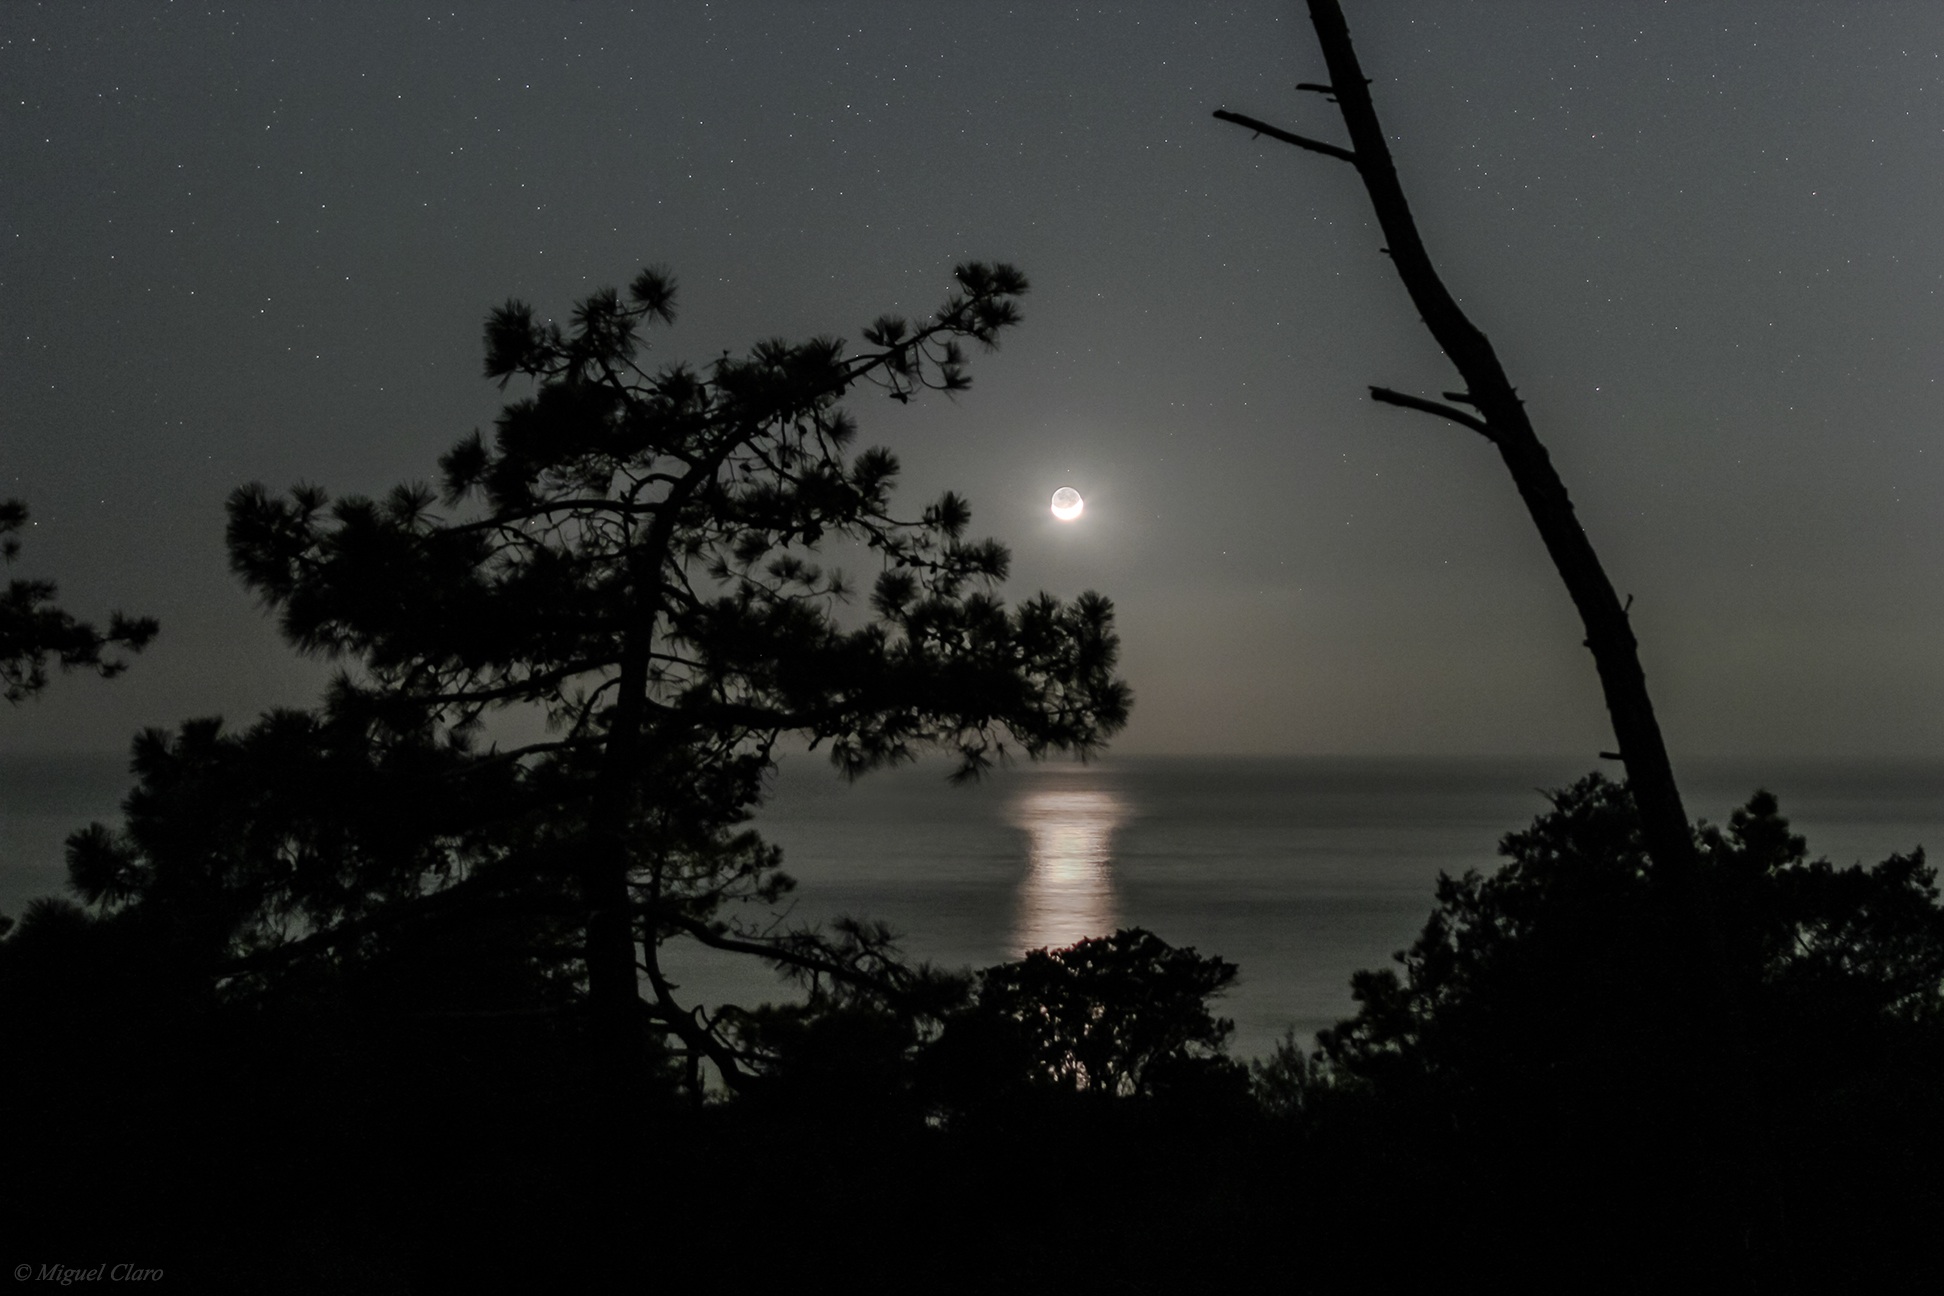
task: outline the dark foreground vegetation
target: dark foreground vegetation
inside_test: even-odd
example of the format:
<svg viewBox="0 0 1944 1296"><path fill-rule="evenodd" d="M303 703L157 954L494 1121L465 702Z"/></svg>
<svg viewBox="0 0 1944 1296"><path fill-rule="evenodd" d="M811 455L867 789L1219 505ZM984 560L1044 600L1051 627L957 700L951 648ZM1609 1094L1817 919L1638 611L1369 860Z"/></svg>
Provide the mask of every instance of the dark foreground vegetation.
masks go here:
<svg viewBox="0 0 1944 1296"><path fill-rule="evenodd" d="M1595 776L1555 795L1555 810L1505 839L1502 869L1442 882L1435 911L1399 969L1358 976L1359 1011L1306 1054L1291 1044L1249 1069L1223 1054L1227 1026L1208 1007L1236 969L1134 930L961 977L912 975L905 997L816 984L804 1004L744 1015L733 1030L759 1064L734 1097L699 1101L679 1058L662 1055L620 1108L603 1102L587 1015L543 970L478 936L431 933L262 993L223 992L182 961L183 919L135 905L101 918L61 901L39 902L0 948L13 1239L42 1253L165 1262L188 1290L501 1290L538 1284L655 1290L670 1279L919 1290L1212 1290L1274 1278L1284 1288L1630 1289L1684 1279L1732 1290L1934 1290L1944 1142L1944 913L1921 855L1850 869L1810 861L1767 795L1698 839L1713 917L1697 943L1688 897L1654 883L1625 790Z"/></svg>

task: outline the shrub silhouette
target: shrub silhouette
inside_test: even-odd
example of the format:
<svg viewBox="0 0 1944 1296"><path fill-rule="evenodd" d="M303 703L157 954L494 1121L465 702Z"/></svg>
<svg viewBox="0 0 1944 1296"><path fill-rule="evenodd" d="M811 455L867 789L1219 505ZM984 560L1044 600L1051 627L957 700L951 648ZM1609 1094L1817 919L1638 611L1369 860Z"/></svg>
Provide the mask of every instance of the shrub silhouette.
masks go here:
<svg viewBox="0 0 1944 1296"><path fill-rule="evenodd" d="M1356 1129L1365 1154L1443 1201L1444 1228L1512 1271L1573 1256L1624 1255L1609 1278L1712 1269L1724 1280L1796 1281L1806 1274L1912 1273L1920 1220L1944 1202L1913 1156L1944 1151L1936 1081L1944 1068L1944 918L1933 873L1918 850L1866 868L1811 860L1768 792L1757 793L1722 829L1703 824L1694 835L1713 929L1696 941L1694 890L1651 867L1627 790L1595 774L1554 795L1554 809L1502 843L1509 862L1494 874L1440 878L1435 911L1397 969L1356 975L1357 1016L1319 1035L1320 1065L1279 1075L1281 1106L1340 1140Z"/></svg>

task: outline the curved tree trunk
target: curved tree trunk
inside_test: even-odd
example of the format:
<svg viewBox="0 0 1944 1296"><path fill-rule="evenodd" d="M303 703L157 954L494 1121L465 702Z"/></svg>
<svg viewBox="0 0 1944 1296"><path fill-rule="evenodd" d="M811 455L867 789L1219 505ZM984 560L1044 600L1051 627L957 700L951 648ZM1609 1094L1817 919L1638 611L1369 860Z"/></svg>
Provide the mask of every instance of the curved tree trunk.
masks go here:
<svg viewBox="0 0 1944 1296"><path fill-rule="evenodd" d="M1465 315L1441 281L1425 249L1400 184L1337 0L1309 0L1309 9L1331 77L1331 85L1299 87L1335 96L1351 139L1349 150L1292 134L1226 110L1214 115L1305 149L1352 162L1365 185L1398 273L1430 332L1461 375L1468 390L1445 397L1475 411L1373 387L1373 399L1446 417L1483 435L1495 444L1581 617L1651 859L1657 867L1679 873L1692 872L1696 859L1690 827L1648 693L1628 616L1574 512L1571 500L1488 339Z"/></svg>
<svg viewBox="0 0 1944 1296"><path fill-rule="evenodd" d="M1786 1236L1768 1157L1750 1122L1750 1058L1743 1010L1732 989L1722 932L1649 694L1627 614L1577 518L1569 496L1488 339L1463 313L1435 271L1410 212L1337 0L1307 0L1331 82L1297 87L1334 97L1348 130L1350 149L1311 139L1224 109L1214 115L1311 152L1351 162L1364 183L1401 279L1424 322L1465 383L1465 391L1444 393L1443 402L1372 386L1372 399L1445 418L1487 437L1501 454L1584 625L1651 863L1679 898L1680 939L1702 973L1696 991L1726 1036L1722 1131L1735 1162L1719 1171L1722 1211L1742 1251L1743 1275L1749 1290L1772 1290L1785 1281Z"/></svg>

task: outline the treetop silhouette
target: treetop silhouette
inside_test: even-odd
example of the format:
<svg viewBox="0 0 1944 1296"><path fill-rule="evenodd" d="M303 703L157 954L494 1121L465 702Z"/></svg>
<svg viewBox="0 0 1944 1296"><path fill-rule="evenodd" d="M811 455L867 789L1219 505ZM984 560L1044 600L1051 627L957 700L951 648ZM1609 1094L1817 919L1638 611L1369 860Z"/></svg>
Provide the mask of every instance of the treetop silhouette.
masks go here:
<svg viewBox="0 0 1944 1296"><path fill-rule="evenodd" d="M1010 609L994 593L1010 562L1001 544L968 538L969 506L949 491L911 517L893 509L897 460L884 448L852 449L857 429L841 398L865 383L904 403L922 392L967 389L967 343L991 348L1016 321L1026 279L1008 265L960 265L954 290L931 318L874 320L854 356L837 338L766 342L707 366L642 367L643 332L675 319L676 284L660 269L584 299L564 326L508 301L486 323L486 377L531 388L505 406L490 438L474 432L442 457L440 486L404 483L379 500L245 486L229 500L231 565L274 611L292 645L342 662L320 723L350 768L408 764L426 771L427 807L491 786L492 827L430 831L359 885L337 914L313 913L305 939L342 950L356 944L338 920L370 928L518 878L581 936L578 968L612 1075L636 1068L647 1036L671 1034L691 1059L707 1057L733 1086L745 1071L732 1033L680 1003L656 950L681 937L850 981L893 977L881 932L857 924L828 936L738 920L738 901L773 902L790 887L775 850L743 830L783 734L801 734L851 776L936 746L954 752L963 778L1009 753L1091 752L1124 723L1132 694L1114 672L1118 649L1110 602L1089 592L1069 604L1042 593ZM861 548L880 566L862 608L849 578L819 558L833 541ZM505 747L480 740L489 719L509 712L540 717L546 736Z"/></svg>

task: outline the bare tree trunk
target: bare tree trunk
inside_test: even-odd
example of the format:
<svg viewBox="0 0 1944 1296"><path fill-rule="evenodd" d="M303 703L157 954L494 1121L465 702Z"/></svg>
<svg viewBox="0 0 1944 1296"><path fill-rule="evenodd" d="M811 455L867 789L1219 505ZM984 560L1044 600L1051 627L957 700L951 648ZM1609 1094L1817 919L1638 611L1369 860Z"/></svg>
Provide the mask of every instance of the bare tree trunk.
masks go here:
<svg viewBox="0 0 1944 1296"><path fill-rule="evenodd" d="M1352 162L1364 182L1399 275L1430 332L1463 378L1467 390L1445 397L1477 412L1373 386L1372 398L1448 418L1485 436L1496 446L1581 617L1651 860L1662 870L1689 874L1697 862L1688 821L1649 696L1628 616L1575 514L1571 500L1488 339L1464 314L1439 277L1425 249L1400 184L1337 0L1309 0L1309 9L1331 78L1331 85L1299 87L1335 96L1351 139L1350 150L1295 135L1242 115L1219 110L1215 116L1308 150Z"/></svg>
<svg viewBox="0 0 1944 1296"><path fill-rule="evenodd" d="M1219 110L1215 116L1311 152L1351 162L1365 185L1401 280L1431 333L1460 374L1467 389L1433 400L1372 386L1372 399L1449 419L1486 437L1496 446L1583 621L1650 859L1680 900L1676 920L1682 942L1700 970L1696 992L1725 1033L1723 1107L1713 1109L1733 1164L1716 1169L1721 1210L1739 1245L1743 1282L1749 1290L1788 1290L1786 1232L1771 1163L1752 1123L1751 1066L1744 1012L1732 987L1723 935L1647 688L1627 613L1575 515L1571 500L1488 339L1464 314L1436 274L1408 206L1337 0L1307 0L1331 82L1297 87L1334 97L1352 142L1349 149L1295 134L1239 114Z"/></svg>

